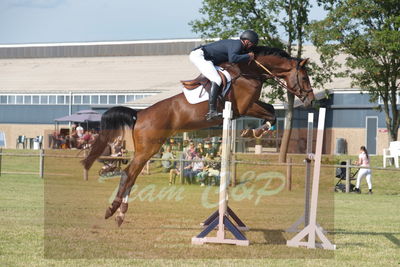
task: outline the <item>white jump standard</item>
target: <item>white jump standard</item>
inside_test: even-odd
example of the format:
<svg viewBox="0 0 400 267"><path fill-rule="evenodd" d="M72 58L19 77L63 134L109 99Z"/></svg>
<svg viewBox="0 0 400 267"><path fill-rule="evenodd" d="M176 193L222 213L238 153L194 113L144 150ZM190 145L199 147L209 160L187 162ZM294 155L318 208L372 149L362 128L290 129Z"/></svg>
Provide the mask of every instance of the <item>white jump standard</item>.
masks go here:
<svg viewBox="0 0 400 267"><path fill-rule="evenodd" d="M335 250L336 246L331 243L324 234L324 230L317 223L317 214L318 198L319 184L321 163L322 149L324 130L326 108L320 108L319 111L318 127L316 148L314 168L312 189L311 196L311 203L310 208L309 221L305 228L290 240L287 241L287 245L294 247L305 246L308 248L314 248L319 247L324 249ZM316 236L320 239L321 243L316 243ZM302 241L303 239L307 239L307 241ZM306 215L305 220L308 216Z"/></svg>
<svg viewBox="0 0 400 267"><path fill-rule="evenodd" d="M248 229L238 217L228 206L228 188L230 180L229 161L231 154L231 121L232 117L231 102L226 101L223 113L223 119L224 117L223 126L222 144L221 167L221 174L219 198L219 209L215 212L203 223L205 227L203 231L198 235L192 238L192 244L200 245L206 243L211 243L232 244L244 246L248 246L249 242L240 229ZM236 239L232 239L226 238L225 233L225 228L231 232ZM217 226L218 228L216 237L206 237L210 232L216 228ZM231 217L238 225L238 227L228 218Z"/></svg>
<svg viewBox="0 0 400 267"><path fill-rule="evenodd" d="M311 163L310 156L312 153L313 135L313 131L314 113L308 113L307 137L307 144L306 153L307 157L305 161L306 166L305 185L305 197L304 212L302 216L290 227L285 232L298 232L302 229L298 228L303 224L305 228L309 223L310 211L311 177Z"/></svg>

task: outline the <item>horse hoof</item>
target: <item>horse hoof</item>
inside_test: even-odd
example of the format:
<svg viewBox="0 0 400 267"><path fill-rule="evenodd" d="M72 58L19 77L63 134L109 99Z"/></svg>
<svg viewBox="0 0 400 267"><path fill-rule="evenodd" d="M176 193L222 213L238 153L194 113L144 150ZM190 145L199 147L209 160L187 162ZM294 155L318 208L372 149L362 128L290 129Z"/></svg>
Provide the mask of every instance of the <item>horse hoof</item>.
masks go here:
<svg viewBox="0 0 400 267"><path fill-rule="evenodd" d="M105 219L107 219L113 215L113 214L110 207L108 208L107 209L105 215Z"/></svg>
<svg viewBox="0 0 400 267"><path fill-rule="evenodd" d="M123 202L120 207L121 214L122 213L126 213L128 209L128 203L125 203Z"/></svg>
<svg viewBox="0 0 400 267"><path fill-rule="evenodd" d="M124 214L120 214L116 216L115 219L116 222L119 228L121 226L124 220L125 215Z"/></svg>
<svg viewBox="0 0 400 267"><path fill-rule="evenodd" d="M118 201L114 200L111 206L107 208L105 215L105 219L107 219L113 215L117 210L120 206L121 205L121 201Z"/></svg>
<svg viewBox="0 0 400 267"><path fill-rule="evenodd" d="M244 129L243 131L242 129L240 136L243 137L251 137L252 135L251 131L249 130L251 129Z"/></svg>

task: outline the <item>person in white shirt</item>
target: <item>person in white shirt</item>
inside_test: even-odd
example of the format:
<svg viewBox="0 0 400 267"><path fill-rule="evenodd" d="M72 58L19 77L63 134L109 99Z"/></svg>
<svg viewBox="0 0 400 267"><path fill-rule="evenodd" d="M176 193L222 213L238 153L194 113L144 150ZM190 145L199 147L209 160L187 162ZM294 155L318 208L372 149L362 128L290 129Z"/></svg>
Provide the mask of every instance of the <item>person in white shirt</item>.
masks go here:
<svg viewBox="0 0 400 267"><path fill-rule="evenodd" d="M76 129L76 133L80 139L81 138L82 138L84 134L84 129L79 123L79 125Z"/></svg>
<svg viewBox="0 0 400 267"><path fill-rule="evenodd" d="M360 186L360 182L361 180L365 175L369 190L369 194L372 194L372 190L371 171L369 168L360 168L357 179L356 184L354 191L359 194L361 193ZM364 167L370 167L370 161L369 157L368 152L365 146L361 146L359 155L358 160L355 164Z"/></svg>
<svg viewBox="0 0 400 267"><path fill-rule="evenodd" d="M196 182L196 176L203 171L204 167L204 161L203 157L200 153L196 153L195 151L192 164L192 168L190 172L188 173L189 179L189 183L195 184Z"/></svg>

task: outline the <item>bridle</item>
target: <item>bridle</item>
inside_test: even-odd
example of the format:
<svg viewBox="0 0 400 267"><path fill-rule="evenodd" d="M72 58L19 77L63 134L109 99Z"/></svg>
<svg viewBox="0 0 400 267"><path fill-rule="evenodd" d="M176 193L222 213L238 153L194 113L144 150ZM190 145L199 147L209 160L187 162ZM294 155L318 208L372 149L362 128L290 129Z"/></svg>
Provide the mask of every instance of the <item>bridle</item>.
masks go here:
<svg viewBox="0 0 400 267"><path fill-rule="evenodd" d="M308 93L312 92L312 88L308 90L301 86L301 84L299 80L299 67L300 69L299 61L297 62L296 71L296 84L292 87L290 88L284 83L275 75L268 69L263 65L261 63L254 59L254 62L259 66L266 72L281 86L286 89L290 92L296 95L296 91L292 89L294 89L297 86L300 90L300 92L303 92L307 94L304 97L300 98L303 103L306 98L307 98Z"/></svg>

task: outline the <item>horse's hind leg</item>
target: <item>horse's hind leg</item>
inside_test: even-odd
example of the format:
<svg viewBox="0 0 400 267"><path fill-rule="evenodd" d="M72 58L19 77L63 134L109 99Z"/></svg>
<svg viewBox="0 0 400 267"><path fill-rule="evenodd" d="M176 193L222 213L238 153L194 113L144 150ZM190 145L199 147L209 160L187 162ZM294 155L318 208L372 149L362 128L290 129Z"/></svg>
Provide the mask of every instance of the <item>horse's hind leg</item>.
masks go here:
<svg viewBox="0 0 400 267"><path fill-rule="evenodd" d="M154 154L158 152L161 146L165 140L165 136L160 135L155 137L143 139L134 139L139 141L135 143L135 156L133 160L130 164L124 171L119 184L119 189L115 198L112 204L106 211L105 217L106 219L112 216L117 210L121 206L119 215L116 219L118 224L121 225L124 219L124 215L127 211L128 207L128 198L131 189L135 182L137 177L141 172L143 168L146 163Z"/></svg>
<svg viewBox="0 0 400 267"><path fill-rule="evenodd" d="M121 205L118 210L115 220L120 227L123 222L125 217L125 215L126 211L127 213L128 207L128 201L131 190L131 188L128 188L125 192L123 196ZM128 178L127 173L125 170L122 173L119 188L123 187L127 180Z"/></svg>
<svg viewBox="0 0 400 267"><path fill-rule="evenodd" d="M118 192L115 198L110 207L107 208L105 215L105 219L107 219L113 215L117 211L118 207L122 213L126 213L128 206L128 199L131 189L135 182L137 177L138 176L147 160L146 161L142 161L136 158L130 164L122 173L121 176Z"/></svg>

